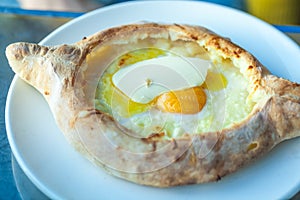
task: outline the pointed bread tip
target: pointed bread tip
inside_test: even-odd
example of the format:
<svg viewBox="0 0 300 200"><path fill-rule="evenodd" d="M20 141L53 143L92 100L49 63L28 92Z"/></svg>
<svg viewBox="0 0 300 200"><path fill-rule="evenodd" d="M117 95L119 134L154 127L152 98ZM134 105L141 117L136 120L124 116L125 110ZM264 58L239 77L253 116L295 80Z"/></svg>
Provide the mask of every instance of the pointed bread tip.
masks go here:
<svg viewBox="0 0 300 200"><path fill-rule="evenodd" d="M22 42L17 42L19 43L14 43L7 46L5 53L8 60L9 64L15 73L19 74L20 72L24 70L23 68L29 63L28 60L30 57L37 56L44 56L48 51L48 47L42 46L41 46L37 44Z"/></svg>
<svg viewBox="0 0 300 200"><path fill-rule="evenodd" d="M59 81L60 84L73 84L73 77L76 71L81 66L81 62L83 62L85 57L81 48L76 45L70 45L64 44L50 47L32 43L20 42L8 45L6 49L6 56L10 65L12 69L19 77L27 82L36 88L43 93L54 85L53 81Z"/></svg>
<svg viewBox="0 0 300 200"><path fill-rule="evenodd" d="M46 54L48 50L48 47L47 47L32 43L20 42L16 42L18 43L14 43L7 46L6 51L6 55L9 60L9 61L13 59L16 60L22 60L24 57L34 55L40 55L42 56Z"/></svg>

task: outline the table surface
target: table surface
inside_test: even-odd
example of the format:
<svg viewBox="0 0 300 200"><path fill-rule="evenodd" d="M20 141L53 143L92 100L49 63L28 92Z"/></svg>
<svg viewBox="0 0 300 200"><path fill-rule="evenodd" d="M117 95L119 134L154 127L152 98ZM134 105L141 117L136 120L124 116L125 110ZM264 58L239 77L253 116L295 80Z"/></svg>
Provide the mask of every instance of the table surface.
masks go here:
<svg viewBox="0 0 300 200"><path fill-rule="evenodd" d="M9 13L4 10L0 15L0 62L1 66L0 67L0 199L49 199L36 188L26 176L19 166L12 153L7 139L4 115L5 117L5 104L8 90L14 74L11 70L4 55L5 48L8 44L19 41L38 42L51 32L53 30L59 26L67 22L77 15L75 12L67 15L59 13L53 13L49 17L46 12L38 13L34 13L34 15L30 15L25 11L19 10L18 14ZM300 45L300 33L285 32ZM290 31L289 27L280 26L279 29L285 31ZM300 199L300 192L292 198L295 199Z"/></svg>
<svg viewBox="0 0 300 200"><path fill-rule="evenodd" d="M71 18L40 16L17 15L15 14L2 13L0 16L0 28L1 26L0 35L0 88L0 199L21 199L30 199L25 197L36 196L39 194L38 190L34 187L24 174L13 157L7 138L5 127L5 104L8 90L14 74L8 64L4 54L6 46L11 43L19 41L38 42L56 28L70 20ZM41 199L40 197L35 199Z"/></svg>

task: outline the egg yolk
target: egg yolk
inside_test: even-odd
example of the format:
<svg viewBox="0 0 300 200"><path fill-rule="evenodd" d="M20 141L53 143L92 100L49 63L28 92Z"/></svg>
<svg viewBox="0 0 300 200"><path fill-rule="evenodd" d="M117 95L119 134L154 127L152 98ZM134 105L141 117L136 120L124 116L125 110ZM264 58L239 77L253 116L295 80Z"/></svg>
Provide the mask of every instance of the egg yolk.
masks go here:
<svg viewBox="0 0 300 200"><path fill-rule="evenodd" d="M195 87L183 90L175 91L168 92L164 93L157 98L156 103L158 109L164 112L175 113L190 114L194 114L200 112L204 106L206 102L206 95L204 91L201 87L197 86L198 87Z"/></svg>

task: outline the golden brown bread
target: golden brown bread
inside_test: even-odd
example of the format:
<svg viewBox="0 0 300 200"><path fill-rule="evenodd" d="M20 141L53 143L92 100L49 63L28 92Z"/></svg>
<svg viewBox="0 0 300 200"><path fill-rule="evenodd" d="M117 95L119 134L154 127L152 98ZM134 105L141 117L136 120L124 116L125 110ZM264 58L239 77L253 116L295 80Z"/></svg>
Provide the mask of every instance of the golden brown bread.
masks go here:
<svg viewBox="0 0 300 200"><path fill-rule="evenodd" d="M23 79L36 88L43 94L49 105L58 125L69 142L81 153L111 174L141 184L162 187L178 185L199 183L217 180L226 175L235 171L269 151L280 142L300 135L300 85L274 76L249 53L240 47L208 30L202 27L185 25L167 25L149 23L145 24L134 24L109 29L95 34L71 45L61 45L49 47L26 43L16 43L7 47L6 54L12 69ZM111 116L94 108L93 99L99 78L106 67L115 57L121 55L125 52L137 48L149 47L149 41L153 47L162 48L161 43L157 41L163 38L171 42L179 41L192 42L204 48L210 59L230 59L249 82L248 90L251 96L257 102L251 114L243 121L219 132L213 132L202 134L186 134L180 137L169 140L163 139L159 133L154 133L147 138L138 137L138 133L133 132L123 127Z"/></svg>

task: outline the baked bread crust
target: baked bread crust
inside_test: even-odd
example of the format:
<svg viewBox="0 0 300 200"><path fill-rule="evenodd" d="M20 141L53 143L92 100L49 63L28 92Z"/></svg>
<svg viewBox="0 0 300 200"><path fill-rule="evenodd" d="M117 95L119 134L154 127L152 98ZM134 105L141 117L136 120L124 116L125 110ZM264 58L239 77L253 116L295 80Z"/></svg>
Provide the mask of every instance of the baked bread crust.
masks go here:
<svg viewBox="0 0 300 200"><path fill-rule="evenodd" d="M200 183L219 180L220 178L237 170L271 150L274 146L283 141L300 135L300 85L274 76L248 52L230 41L202 27L186 25L146 23L147 24L132 24L109 29L85 38L74 44L49 47L28 43L17 43L9 45L5 51L10 65L17 75L41 92L47 101L58 125L69 142L81 153L94 163L113 175L136 183L160 187ZM173 41L179 40L195 42L204 48L209 53L224 59L230 59L249 82L248 92L259 101L249 116L242 122L222 131L191 135L187 134L171 140L166 140L158 133L154 133L147 138L136 137L136 134L123 127L112 117L94 107L93 100L98 79L103 69L88 64L89 56L95 51L99 51L103 67L110 61L110 53L115 51L107 47L116 44L130 44L145 38L167 38ZM111 58L116 55L112 53Z"/></svg>

